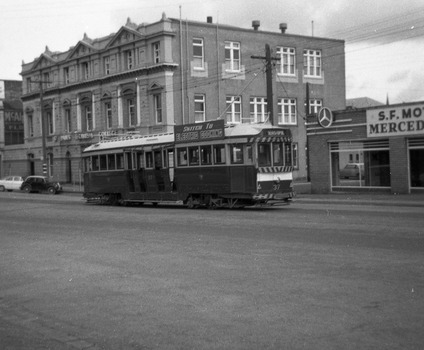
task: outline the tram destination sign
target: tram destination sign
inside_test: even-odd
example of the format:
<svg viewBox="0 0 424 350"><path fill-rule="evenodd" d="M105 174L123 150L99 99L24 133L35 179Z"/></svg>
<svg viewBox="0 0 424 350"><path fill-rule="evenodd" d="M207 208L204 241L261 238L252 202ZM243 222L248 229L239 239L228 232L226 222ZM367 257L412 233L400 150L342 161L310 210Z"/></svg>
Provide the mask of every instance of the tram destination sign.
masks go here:
<svg viewBox="0 0 424 350"><path fill-rule="evenodd" d="M225 127L224 120L216 120L200 123L181 125L177 125L174 127L175 143L182 143L197 142L215 140L224 139L225 133L224 129Z"/></svg>
<svg viewBox="0 0 424 350"><path fill-rule="evenodd" d="M395 136L419 134L424 134L424 104L414 104L412 105L404 105L396 107L391 107L379 108L366 111L367 125L367 137L382 137Z"/></svg>

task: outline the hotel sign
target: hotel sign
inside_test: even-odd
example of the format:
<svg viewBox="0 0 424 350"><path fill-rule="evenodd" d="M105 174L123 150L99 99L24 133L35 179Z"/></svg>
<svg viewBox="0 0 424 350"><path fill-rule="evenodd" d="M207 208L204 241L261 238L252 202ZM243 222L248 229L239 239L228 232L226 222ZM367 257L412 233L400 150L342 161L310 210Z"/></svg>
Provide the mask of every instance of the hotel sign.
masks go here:
<svg viewBox="0 0 424 350"><path fill-rule="evenodd" d="M396 107L379 108L366 111L367 127L367 137L381 137L396 136L420 134L424 134L424 103L422 104L407 105Z"/></svg>

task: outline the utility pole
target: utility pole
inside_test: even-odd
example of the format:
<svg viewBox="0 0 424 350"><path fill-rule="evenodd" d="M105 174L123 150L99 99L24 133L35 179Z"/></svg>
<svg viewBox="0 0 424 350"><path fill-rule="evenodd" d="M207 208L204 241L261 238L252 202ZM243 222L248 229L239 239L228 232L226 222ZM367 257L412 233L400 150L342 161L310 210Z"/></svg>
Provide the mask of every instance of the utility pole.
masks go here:
<svg viewBox="0 0 424 350"><path fill-rule="evenodd" d="M306 163L307 171L307 181L310 182L310 156L309 143L308 130L307 132L308 117L310 113L310 97L309 84L307 81L306 86L306 94L305 115L305 124L306 144L306 159L307 165Z"/></svg>
<svg viewBox="0 0 424 350"><path fill-rule="evenodd" d="M272 57L271 52L270 45L266 43L265 48L265 57L259 56L251 56L251 58L256 59L261 59L266 61L266 76L267 98L267 102L269 118L273 126L275 121L273 116L275 115L274 111L273 92L273 73L272 75L273 66L272 62L273 60L277 61L281 58Z"/></svg>
<svg viewBox="0 0 424 350"><path fill-rule="evenodd" d="M35 81L30 80L31 83L38 83L39 85L40 103L40 118L41 122L42 142L42 165L43 175L46 176L47 174L47 160L46 139L46 124L44 116L43 87L43 83L51 83L48 81L44 81L40 78L39 80L35 80Z"/></svg>

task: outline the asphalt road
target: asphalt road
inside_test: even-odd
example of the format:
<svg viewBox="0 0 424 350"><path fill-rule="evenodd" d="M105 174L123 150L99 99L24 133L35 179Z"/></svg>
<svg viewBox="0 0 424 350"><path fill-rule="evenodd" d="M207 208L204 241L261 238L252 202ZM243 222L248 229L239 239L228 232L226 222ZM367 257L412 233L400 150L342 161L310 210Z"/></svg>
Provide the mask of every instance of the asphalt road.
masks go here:
<svg viewBox="0 0 424 350"><path fill-rule="evenodd" d="M0 349L306 349L423 349L424 339L424 220L423 207L383 206L296 202L290 206L263 210L190 210L177 207L111 207L84 204L79 195L60 194L56 196L0 192Z"/></svg>

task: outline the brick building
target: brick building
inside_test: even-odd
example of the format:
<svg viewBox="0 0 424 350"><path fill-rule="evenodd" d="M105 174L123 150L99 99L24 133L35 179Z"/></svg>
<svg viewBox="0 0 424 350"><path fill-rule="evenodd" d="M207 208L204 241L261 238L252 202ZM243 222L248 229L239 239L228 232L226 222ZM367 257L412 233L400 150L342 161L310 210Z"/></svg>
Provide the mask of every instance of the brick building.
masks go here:
<svg viewBox="0 0 424 350"><path fill-rule="evenodd" d="M252 21L253 28L242 28L214 23L209 16L205 22L185 21L164 16L156 23L138 25L129 21L115 33L101 38L91 39L85 34L82 40L65 52L53 52L48 49L33 61L22 65L25 136L25 150L17 161L26 166L26 173L41 172L41 161L45 151L48 167L48 174L62 182L80 182L80 157L82 149L104 136L131 133L146 134L168 132L176 125L219 119L224 119L227 124L236 123L268 122L290 128L296 143L296 178L307 178L305 116L306 86L309 82L309 104L311 112L315 112L322 106L338 109L345 109L345 74L344 41L295 35L286 32L286 25L282 24L275 32L261 31L259 21ZM272 81L273 118L269 118L267 107L267 83L264 60L252 57L264 57L266 43L270 47L274 59ZM45 122L45 148L42 147L41 106Z"/></svg>
<svg viewBox="0 0 424 350"><path fill-rule="evenodd" d="M23 110L21 98L22 94L22 82L14 80L0 80L0 177L8 175L15 174L13 171L20 175L22 169L15 166L20 153L22 153L24 141L24 131Z"/></svg>
<svg viewBox="0 0 424 350"><path fill-rule="evenodd" d="M320 126L319 118L324 116L309 117L307 128L307 134L309 145L311 151L310 160L311 189L313 193L327 193L333 191L381 191L395 193L408 193L424 191L424 101L414 103L377 106L364 109L349 109L332 113L332 120Z"/></svg>

